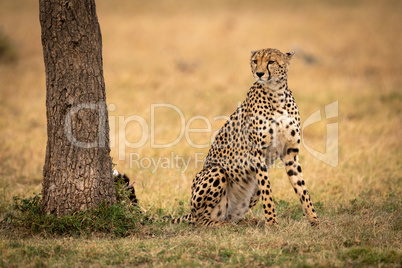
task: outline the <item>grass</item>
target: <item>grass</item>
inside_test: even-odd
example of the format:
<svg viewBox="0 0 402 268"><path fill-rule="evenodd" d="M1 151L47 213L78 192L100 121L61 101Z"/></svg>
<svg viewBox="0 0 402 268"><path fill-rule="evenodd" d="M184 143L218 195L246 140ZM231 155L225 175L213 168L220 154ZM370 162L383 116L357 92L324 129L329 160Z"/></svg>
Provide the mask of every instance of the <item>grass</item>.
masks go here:
<svg viewBox="0 0 402 268"><path fill-rule="evenodd" d="M99 234L108 235L112 237L124 237L142 232L145 232L143 226L153 222L155 217L144 212L130 201L131 189L127 189L127 185L122 178L115 181L116 204L110 205L103 203L98 207L90 210L73 212L69 215L58 217L54 215L49 215L41 213L41 207L42 201L41 194L34 194L34 197L21 198L17 196L13 197L14 204L13 209L9 209L1 222L3 227L7 227L23 234L36 234L45 237L54 236L52 237L69 236L79 237L86 236L90 236Z"/></svg>
<svg viewBox="0 0 402 268"><path fill-rule="evenodd" d="M397 236L401 229L400 218L396 213L401 209L400 199L394 195L387 196L388 202L369 204L365 201L371 194L367 193L338 208L330 208L317 204L325 221L317 228L311 228L307 222L300 221L297 205L280 200L277 204L282 223L279 228L269 229L263 226L234 226L208 229L195 227L188 225L171 225L155 221L135 226L127 233L118 233L107 230L93 230L89 233L71 233L65 230L63 236L56 231L44 228L35 235L21 231L4 235L0 247L6 250L2 254L2 266L27 265L67 266L78 265L131 265L174 266L213 265L258 266L263 265L308 266L379 265L397 266L401 264L401 253L398 246L400 240ZM76 221L73 215L69 220ZM258 208L255 214L260 214Z"/></svg>
<svg viewBox="0 0 402 268"><path fill-rule="evenodd" d="M121 232L114 232L116 225L125 221L120 218L109 218L114 225L102 230L81 227L69 233L54 232L55 221L35 232L26 227L12 228L6 220L14 206L13 197L28 201L33 192L40 193L46 140L45 81L37 2L0 1L0 31L6 37L8 47L18 55L18 61L0 60L0 200L0 266L12 267L21 266L127 266L260 266L264 265L301 267L316 266L377 266L398 267L402 265L401 161L402 77L402 35L396 34L402 31L401 4L397 1L322 1L318 3L312 1L280 3L267 1L188 1L184 3L176 1L121 1L117 6L111 1L98 1L97 8L103 36L104 70L108 103L116 106L109 111L112 138L116 140L112 145L112 157L118 168L136 181L135 187L140 206L153 216L182 215L188 212L191 180L203 164L197 159L205 157L208 148L196 148L189 143L208 144L212 135L224 122L214 117L231 114L252 83L248 60L251 50L267 47L297 51L290 67L289 84L295 96L303 121L316 111L338 99L340 116L305 128L303 139L309 146L320 151L325 151L326 123L339 123L339 163L337 167L328 166L301 148L301 159L307 184L322 224L317 228L310 228L283 170L279 165L269 171L280 223L279 228L272 229L261 226L234 226L215 229L196 228L188 225L170 225L158 222L133 225ZM211 122L211 130L206 133L192 133L170 148L152 148L149 130L146 143L139 148L119 147L120 121L136 114L151 124L151 104L170 103L182 110L189 128L206 128L206 123L200 120L189 122L193 116L203 116ZM181 124L175 110L155 109L155 143L169 142L179 135ZM138 123L130 121L125 128L126 139L134 143L144 135ZM189 165L148 166L151 159L182 157ZM137 153L144 159L142 166L130 165L130 153ZM105 215L135 216L116 207L117 212L102 210ZM253 215L262 219L261 205L257 205ZM74 220L82 220L86 214L78 214ZM134 221L140 221L142 216L136 216Z"/></svg>

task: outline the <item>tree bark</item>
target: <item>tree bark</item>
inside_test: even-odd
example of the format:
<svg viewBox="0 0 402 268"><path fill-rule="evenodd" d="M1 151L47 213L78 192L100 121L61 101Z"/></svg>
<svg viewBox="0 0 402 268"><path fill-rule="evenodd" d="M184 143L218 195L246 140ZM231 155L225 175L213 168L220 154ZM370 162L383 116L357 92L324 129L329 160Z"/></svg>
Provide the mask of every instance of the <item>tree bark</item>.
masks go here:
<svg viewBox="0 0 402 268"><path fill-rule="evenodd" d="M43 171L42 212L50 214L64 215L75 211L84 210L99 206L103 201L113 204L116 200L112 174L112 163L110 155L109 138L109 127L103 71L102 48L101 32L96 13L94 0L40 0L40 17L41 31L46 77L46 86L47 142L45 163Z"/></svg>

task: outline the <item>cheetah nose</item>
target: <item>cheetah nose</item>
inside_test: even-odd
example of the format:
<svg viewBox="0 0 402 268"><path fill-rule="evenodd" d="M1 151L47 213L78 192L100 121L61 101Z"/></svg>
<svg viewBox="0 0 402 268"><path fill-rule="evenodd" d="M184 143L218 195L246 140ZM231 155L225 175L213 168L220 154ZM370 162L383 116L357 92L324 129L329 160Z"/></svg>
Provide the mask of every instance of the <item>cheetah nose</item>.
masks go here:
<svg viewBox="0 0 402 268"><path fill-rule="evenodd" d="M264 72L257 72L256 74L260 79L264 74Z"/></svg>

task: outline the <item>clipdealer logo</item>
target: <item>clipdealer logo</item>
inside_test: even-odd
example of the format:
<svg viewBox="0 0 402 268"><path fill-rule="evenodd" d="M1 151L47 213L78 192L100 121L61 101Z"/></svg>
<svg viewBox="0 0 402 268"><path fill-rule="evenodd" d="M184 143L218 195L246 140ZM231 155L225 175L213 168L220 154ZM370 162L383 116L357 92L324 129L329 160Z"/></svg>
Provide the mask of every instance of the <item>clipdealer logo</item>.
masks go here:
<svg viewBox="0 0 402 268"><path fill-rule="evenodd" d="M207 117L200 115L193 116L187 120L182 110L173 104L161 103L150 105L150 118L149 123L144 117L135 114L127 117L123 115L113 116L108 116L110 127L110 147L118 149L118 160L125 161L127 153L126 148L138 149L144 146L149 142L150 147L154 149L173 148L184 139L190 147L198 149L208 148L213 141L219 130L212 131L212 126L211 122ZM102 147L106 146L106 135L105 131L106 117L106 103L101 102L97 103L84 103L72 107L66 115L65 122L65 133L69 141L75 146L83 148L87 148ZM338 101L334 101L324 107L323 114L320 108L309 116L304 121L301 127L302 144L307 152L319 160L333 167L337 167L339 160L339 127L338 122L325 124L326 128L326 135L321 138L325 145L325 151L323 152L316 150L303 138L305 129L313 124L338 117L339 111ZM171 152L170 156L157 157L142 156L138 153L129 153L130 167L133 168L152 169L152 174L159 168L174 168L181 169L183 173L189 166L192 159L196 165L203 164L203 158L199 152L192 157L185 158ZM98 136L97 140L90 143L83 142L76 139L73 134L72 127L72 120L77 113L84 109L94 110L98 115ZM178 117L179 129L179 134L175 137L169 137L169 142L157 143L157 134L161 136L163 132L157 132L156 117L162 118L168 111L176 113ZM126 128L129 123L134 123L138 124L138 134L140 134L140 138L134 142L128 140L126 136ZM210 139L202 144L195 143L189 136L193 133L199 133L210 134ZM229 119L229 116L220 115L213 118L214 122L220 120L224 122ZM200 121L206 126L203 128L190 128L195 121ZM110 103L107 109L111 112L116 111L116 105Z"/></svg>

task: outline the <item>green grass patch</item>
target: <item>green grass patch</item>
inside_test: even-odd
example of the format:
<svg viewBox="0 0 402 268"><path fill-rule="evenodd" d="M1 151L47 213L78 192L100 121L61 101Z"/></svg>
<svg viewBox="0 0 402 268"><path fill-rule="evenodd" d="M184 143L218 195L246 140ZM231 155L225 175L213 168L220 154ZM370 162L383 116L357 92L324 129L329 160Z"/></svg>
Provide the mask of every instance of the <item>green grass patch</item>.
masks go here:
<svg viewBox="0 0 402 268"><path fill-rule="evenodd" d="M341 259L355 263L370 265L387 264L391 264L402 265L402 257L400 253L398 253L394 250L383 250L375 249L368 247L354 247L343 251L340 255Z"/></svg>
<svg viewBox="0 0 402 268"><path fill-rule="evenodd" d="M129 200L130 191L126 190L124 182L119 180L115 184L117 203L113 205L102 203L99 207L84 211L75 212L65 216L47 215L42 213L41 208L42 199L40 194L35 194L31 197L23 198L17 196L13 198L15 208L6 215L2 222L11 224L13 228L17 228L24 231L29 234L40 234L46 236L51 235L86 236L100 233L110 235L114 237L123 237L134 234L139 232L139 228L147 222L149 218L146 214L142 212L138 206L133 206Z"/></svg>
<svg viewBox="0 0 402 268"><path fill-rule="evenodd" d="M89 210L77 212L64 216L58 217L54 215L46 215L41 213L41 199L38 194L33 197L25 198L14 197L15 209L14 213L9 213L4 221L12 223L13 227L21 228L32 234L57 235L67 235L71 236L86 235L97 233L102 233L111 234L117 237L123 237L135 233L138 228L145 220L145 216L141 213L139 209L134 207L130 209L120 203L114 205L110 205L103 203L97 208Z"/></svg>

